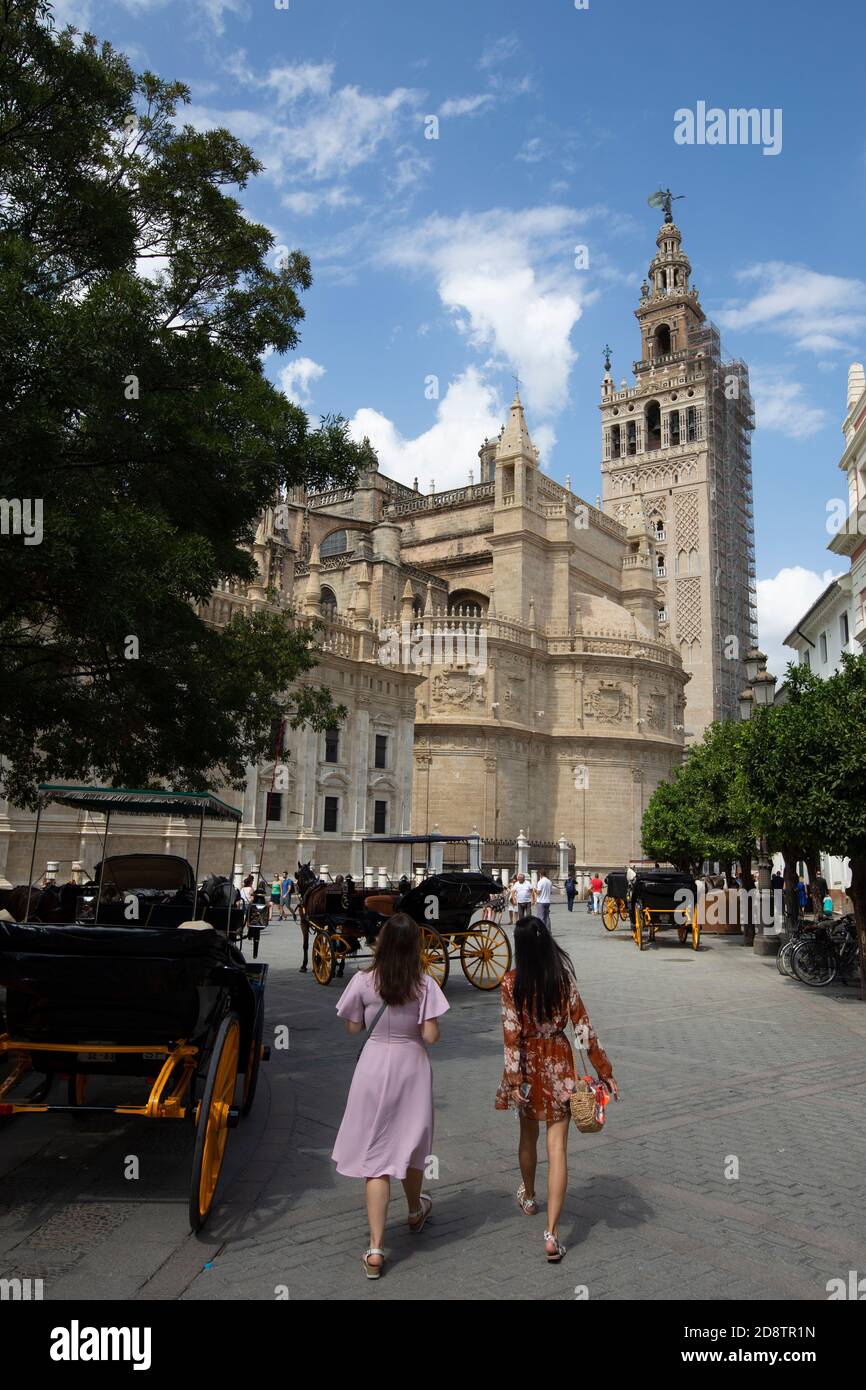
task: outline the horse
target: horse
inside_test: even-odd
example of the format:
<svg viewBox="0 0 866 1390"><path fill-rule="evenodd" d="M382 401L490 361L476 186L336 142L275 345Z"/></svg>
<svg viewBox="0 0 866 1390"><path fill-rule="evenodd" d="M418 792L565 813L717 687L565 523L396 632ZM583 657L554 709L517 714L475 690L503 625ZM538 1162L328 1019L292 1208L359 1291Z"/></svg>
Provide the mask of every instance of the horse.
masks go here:
<svg viewBox="0 0 866 1390"><path fill-rule="evenodd" d="M0 890L0 910L5 910L15 922L61 923L75 921L77 896L80 890L74 880L62 885L17 885L9 889Z"/></svg>
<svg viewBox="0 0 866 1390"><path fill-rule="evenodd" d="M304 902L308 891L312 888L317 886L321 881L319 877L311 867L311 860L305 863L297 862L295 881L299 899L298 903L297 916L302 934L303 958L299 973L306 973L308 966L308 953L309 925L304 907Z"/></svg>

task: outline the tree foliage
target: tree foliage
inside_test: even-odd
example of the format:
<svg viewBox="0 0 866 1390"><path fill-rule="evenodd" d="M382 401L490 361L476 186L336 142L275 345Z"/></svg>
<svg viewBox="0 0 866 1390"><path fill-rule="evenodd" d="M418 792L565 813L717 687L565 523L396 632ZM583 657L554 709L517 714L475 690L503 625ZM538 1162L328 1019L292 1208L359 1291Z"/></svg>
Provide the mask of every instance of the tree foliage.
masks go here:
<svg viewBox="0 0 866 1390"><path fill-rule="evenodd" d="M706 729L702 741L688 749L685 760L671 783L663 783L653 792L644 817L642 835L644 850L651 858L666 859L679 866L697 868L704 859L744 862L752 856L756 832L756 810L744 781L742 767L743 751L749 735L749 724L713 723Z"/></svg>
<svg viewBox="0 0 866 1390"><path fill-rule="evenodd" d="M2 535L0 737L7 795L27 805L37 781L78 777L135 785L158 781L210 786L242 779L245 765L264 750L273 718L285 708L291 721L330 722L335 716L324 693L291 683L315 664L314 635L267 614L234 621L227 631L210 631L193 609L223 579L249 580L255 569L248 547L262 510L285 488L348 483L374 456L349 440L345 420L327 417L317 428L265 378L262 358L297 346L311 267L299 251L274 264L271 233L245 216L237 196L262 166L228 130L197 131L180 119L189 94L184 85L133 72L125 57L92 36L55 31L42 0L5 0L0 11L0 315L4 337L4 369L0 377L0 498L42 505L42 543L26 544L22 535Z"/></svg>

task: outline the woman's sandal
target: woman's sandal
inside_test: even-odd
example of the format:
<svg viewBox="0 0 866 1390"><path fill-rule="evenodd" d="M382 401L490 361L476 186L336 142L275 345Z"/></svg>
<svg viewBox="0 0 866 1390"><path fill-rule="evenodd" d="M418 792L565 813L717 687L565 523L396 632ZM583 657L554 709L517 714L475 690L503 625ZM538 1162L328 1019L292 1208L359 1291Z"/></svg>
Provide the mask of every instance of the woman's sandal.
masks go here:
<svg viewBox="0 0 866 1390"><path fill-rule="evenodd" d="M367 1279L378 1279L381 1275L384 1264L384 1252L381 1248L371 1247L366 1250L362 1258L363 1263ZM382 1264L375 1266L369 1264L368 1258L373 1255L382 1256Z"/></svg>
<svg viewBox="0 0 866 1390"><path fill-rule="evenodd" d="M408 1214L408 1222L410 1231L415 1234L420 1233L429 1217L433 1206L432 1198L427 1193L421 1193L420 1196L421 1207L419 1211Z"/></svg>
<svg viewBox="0 0 866 1390"><path fill-rule="evenodd" d="M529 1215L533 1215L537 1214L538 1210L537 1202L535 1197L526 1197L525 1184L521 1183L517 1191L516 1195L518 1203L525 1214Z"/></svg>
<svg viewBox="0 0 866 1390"><path fill-rule="evenodd" d="M546 1257L548 1262L552 1263L556 1263L560 1262L566 1252L566 1248L561 1244L557 1236L549 1231L545 1231L544 1236ZM551 1253L547 1248L548 1244L553 1244L555 1247L555 1253Z"/></svg>

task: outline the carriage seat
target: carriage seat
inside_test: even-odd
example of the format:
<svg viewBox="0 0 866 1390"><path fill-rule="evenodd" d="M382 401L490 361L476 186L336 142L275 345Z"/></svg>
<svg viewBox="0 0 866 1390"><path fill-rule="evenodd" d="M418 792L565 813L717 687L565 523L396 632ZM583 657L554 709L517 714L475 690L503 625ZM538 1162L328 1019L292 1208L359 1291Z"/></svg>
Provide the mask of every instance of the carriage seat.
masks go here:
<svg viewBox="0 0 866 1390"><path fill-rule="evenodd" d="M198 1035L218 1003L226 976L244 977L240 970L220 968L235 965L237 954L221 934L210 928L201 930L5 923L0 923L0 985L7 987L7 1025L13 1036L33 1041L72 1042L101 1039L129 1043L161 1042Z"/></svg>

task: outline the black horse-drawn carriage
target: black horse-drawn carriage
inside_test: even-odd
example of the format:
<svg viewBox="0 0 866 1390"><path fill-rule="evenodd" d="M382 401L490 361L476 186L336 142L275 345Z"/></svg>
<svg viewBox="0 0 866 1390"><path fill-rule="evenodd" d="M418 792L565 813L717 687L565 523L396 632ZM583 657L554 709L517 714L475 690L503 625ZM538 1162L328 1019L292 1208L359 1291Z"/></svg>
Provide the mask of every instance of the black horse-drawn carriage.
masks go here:
<svg viewBox="0 0 866 1390"><path fill-rule="evenodd" d="M612 870L606 878L606 891L602 906L603 923L608 931L614 931L621 921L630 920L633 940L642 950L645 944L655 941L656 931L676 926L680 942L684 944L690 942L694 950L700 949L700 933L696 882L690 873L672 868L645 868L635 866L630 880L627 870Z"/></svg>
<svg viewBox="0 0 866 1390"><path fill-rule="evenodd" d="M105 1114L185 1121L195 1128L188 1217L197 1231L211 1213L229 1132L252 1108L260 1063L270 1051L263 1044L266 965L247 963L235 943L244 925L229 880L208 879L212 892L197 888L197 871L178 855L126 855L103 858L92 881L79 889L75 912L68 921L39 921L26 909L17 921L5 910L0 921L0 984L6 988L6 1028L0 1028L0 1117L39 1113ZM241 813L212 795L71 787L41 787L36 832L43 807L51 802L106 815L106 837L110 815L165 815L199 820L199 857L205 818L239 823ZM117 1078L129 1078L133 1096L111 1104ZM102 1103L87 1103L91 1085L107 1092ZM53 1089L65 1081L65 1102L49 1101Z"/></svg>
<svg viewBox="0 0 866 1390"><path fill-rule="evenodd" d="M408 868L417 881L414 886L408 874L395 867L384 886L373 887L356 884L350 877L338 882L314 882L303 894L298 914L305 940L304 969L308 934L312 931L312 970L318 982L325 985L344 970L346 960L369 960L381 925L395 912L405 912L421 926L421 952L425 971L443 988L448 979L451 959L459 959L467 981L482 991L496 988L511 965L511 943L500 921L505 904L501 885L489 875L468 866L475 837L438 835L418 836L371 836L363 842L365 881L368 855L374 848L394 847L410 857ZM465 868L453 863L439 867L441 853L450 845L452 859L464 855ZM418 851L423 851L423 867L414 869Z"/></svg>

